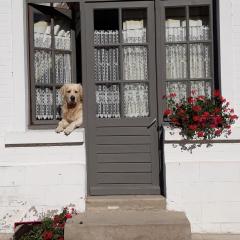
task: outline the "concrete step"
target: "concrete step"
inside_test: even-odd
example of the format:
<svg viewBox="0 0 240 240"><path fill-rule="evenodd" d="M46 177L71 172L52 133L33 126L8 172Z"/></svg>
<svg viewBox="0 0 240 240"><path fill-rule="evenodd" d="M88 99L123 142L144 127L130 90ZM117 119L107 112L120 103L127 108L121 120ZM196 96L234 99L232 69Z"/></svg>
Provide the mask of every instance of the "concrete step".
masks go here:
<svg viewBox="0 0 240 240"><path fill-rule="evenodd" d="M87 211L91 211L112 210L159 210L166 209L166 200L163 196L157 195L126 195L128 196L122 195L114 196L93 196L87 197L86 202L86 207Z"/></svg>
<svg viewBox="0 0 240 240"><path fill-rule="evenodd" d="M191 240L191 235L190 224L184 213L178 212L173 212L164 210L152 211L148 210L142 211L136 210L138 211L129 210L131 211L111 211L107 210L97 212L91 211L78 215L73 218L68 220L65 226L65 234L64 239L67 240Z"/></svg>

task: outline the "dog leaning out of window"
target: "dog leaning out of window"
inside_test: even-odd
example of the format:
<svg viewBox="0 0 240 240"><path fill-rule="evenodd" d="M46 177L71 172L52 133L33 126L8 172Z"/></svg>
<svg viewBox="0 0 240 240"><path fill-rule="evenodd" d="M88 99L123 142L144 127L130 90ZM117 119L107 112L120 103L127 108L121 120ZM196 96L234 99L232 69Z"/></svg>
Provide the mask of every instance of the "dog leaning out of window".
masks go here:
<svg viewBox="0 0 240 240"><path fill-rule="evenodd" d="M58 124L57 128L54 130L58 133L63 132L67 135L69 135L74 129L79 127L82 125L83 119L83 106L82 102L83 98L83 93L82 86L79 84L66 84L60 88L60 93L62 96L63 100L61 109L61 113L62 119Z"/></svg>

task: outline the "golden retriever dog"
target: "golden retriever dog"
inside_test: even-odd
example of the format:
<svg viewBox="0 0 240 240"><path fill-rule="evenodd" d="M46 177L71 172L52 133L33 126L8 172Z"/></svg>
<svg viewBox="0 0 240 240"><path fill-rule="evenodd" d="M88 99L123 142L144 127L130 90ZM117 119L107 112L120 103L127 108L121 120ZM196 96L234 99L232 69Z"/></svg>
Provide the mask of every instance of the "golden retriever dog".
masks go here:
<svg viewBox="0 0 240 240"><path fill-rule="evenodd" d="M83 107L82 101L83 95L82 90L82 86L79 84L65 84L65 85L61 87L60 92L63 98L62 109L62 120L59 122L57 127L55 131L58 133L63 132L67 135L68 135L76 128L80 127L83 121L83 115L82 111Z"/></svg>

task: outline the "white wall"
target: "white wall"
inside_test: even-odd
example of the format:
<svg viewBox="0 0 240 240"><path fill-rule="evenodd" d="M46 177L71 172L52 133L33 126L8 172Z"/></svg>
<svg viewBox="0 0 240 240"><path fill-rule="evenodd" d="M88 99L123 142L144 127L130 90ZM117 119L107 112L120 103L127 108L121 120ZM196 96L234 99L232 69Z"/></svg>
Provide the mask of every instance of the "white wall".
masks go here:
<svg viewBox="0 0 240 240"><path fill-rule="evenodd" d="M165 152L166 170L167 200L169 209L180 210L185 211L191 223L193 232L212 232L221 233L225 232L240 233L240 155L239 144L224 144L220 143L208 148L204 145L200 148L196 149L191 153L187 151L181 151L179 145L166 144L164 147ZM220 4L220 26L221 64L222 90L223 96L227 98L235 109L238 115L240 115L240 96L239 92L240 86L240 19L239 15L240 9L240 0L219 0ZM240 130L238 121L229 139L240 139ZM166 129L166 140L176 139L176 135L172 137Z"/></svg>
<svg viewBox="0 0 240 240"><path fill-rule="evenodd" d="M5 232L12 232L14 222L39 219L45 214L53 215L59 210L66 206L73 206L80 211L85 211L86 181L86 163L84 137L84 130L80 129L67 137L63 135L58 135L52 130L35 131L27 129L28 123L28 83L26 35L26 17L24 4L24 0L0 0L0 6L0 106L0 217L0 233ZM46 142L53 144L65 143L71 143L75 144L80 142L84 145L66 146L38 147L27 147L23 148L19 147L5 148L5 144L34 143L41 143Z"/></svg>

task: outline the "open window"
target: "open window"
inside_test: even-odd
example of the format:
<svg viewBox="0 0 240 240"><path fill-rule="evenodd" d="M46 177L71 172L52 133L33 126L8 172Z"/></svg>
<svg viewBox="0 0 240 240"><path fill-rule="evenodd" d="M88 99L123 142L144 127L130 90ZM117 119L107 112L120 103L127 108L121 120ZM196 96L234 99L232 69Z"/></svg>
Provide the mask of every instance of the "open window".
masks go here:
<svg viewBox="0 0 240 240"><path fill-rule="evenodd" d="M78 3L43 3L41 4L29 4L28 8L29 12L29 55L30 77L30 84L31 88L30 97L30 107L31 111L30 122L31 126L48 128L52 126L55 126L61 117L61 102L60 89L63 84L70 83L77 83L81 82L81 65L76 53L80 50L80 46L76 46L76 42L80 37L80 30L77 28L80 16ZM78 71L76 70L76 66L78 66Z"/></svg>

